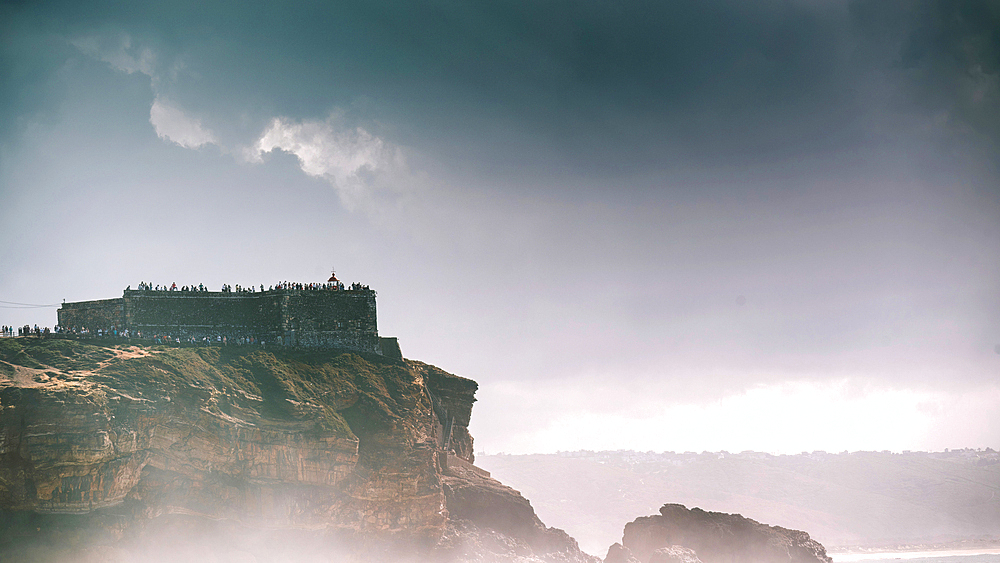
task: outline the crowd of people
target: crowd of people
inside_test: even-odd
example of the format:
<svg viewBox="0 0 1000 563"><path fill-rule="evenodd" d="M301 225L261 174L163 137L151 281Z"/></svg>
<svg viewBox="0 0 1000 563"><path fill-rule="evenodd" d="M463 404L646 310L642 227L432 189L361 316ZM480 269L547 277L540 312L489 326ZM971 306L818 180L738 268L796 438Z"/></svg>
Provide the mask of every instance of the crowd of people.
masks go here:
<svg viewBox="0 0 1000 563"><path fill-rule="evenodd" d="M0 329L0 337L24 337L28 336L41 337L55 336L65 338L88 338L127 340L143 340L157 344L190 345L217 345L226 346L231 345L244 346L248 345L266 347L267 340L258 336L249 334L229 335L220 334L196 336L187 335L181 336L157 333L144 335L142 331L119 330L117 327L92 329L87 327L62 327L58 325L52 328L26 325L19 327L3 325ZM272 345L284 345L283 338L279 335L271 340Z"/></svg>
<svg viewBox="0 0 1000 563"><path fill-rule="evenodd" d="M234 286L236 287L226 284L224 284L222 288L222 292L227 293L235 292L236 293L256 293L256 290L253 286L245 287L238 284ZM260 288L260 292L265 292L264 287L261 283ZM273 286L271 289L273 290Z"/></svg>
<svg viewBox="0 0 1000 563"><path fill-rule="evenodd" d="M345 283L338 281L330 281L323 283L306 283L282 281L265 289L263 283L259 287L260 292L279 290L336 291L345 291ZM157 285L147 282L140 282L136 288L141 291L198 292L205 292L209 291L204 284L178 286L175 282L169 285ZM221 292L226 293L255 293L259 290L253 286L247 286L223 284ZM355 282L350 285L349 290L354 291L370 291L369 286ZM132 287L128 286L125 291L130 291Z"/></svg>
<svg viewBox="0 0 1000 563"><path fill-rule="evenodd" d="M122 338L129 338L133 336L128 329L120 330L113 326L107 329L103 328L92 329L85 327L61 327L57 325L54 333L63 335L74 336L96 337L103 338L107 337ZM141 337L141 332L137 335Z"/></svg>
<svg viewBox="0 0 1000 563"><path fill-rule="evenodd" d="M5 326L0 327L0 336L4 337L25 336L29 336L44 337L49 335L53 332L47 327L39 327L36 323L33 327L29 325L25 325L21 327L16 327L4 325Z"/></svg>
<svg viewBox="0 0 1000 563"><path fill-rule="evenodd" d="M262 347L266 347L266 343L265 339L252 336L238 336L230 338L226 335L205 336L197 337L188 335L183 337L170 335L154 334L151 339L155 344L202 346L220 345L225 346L234 345L238 346L253 345L258 345ZM278 344L282 338L278 336Z"/></svg>
<svg viewBox="0 0 1000 563"><path fill-rule="evenodd" d="M169 286L165 285L161 286L152 284L147 282L140 282L137 289L141 291L170 291L193 292L207 292L208 288L204 284L192 285L177 286L176 281ZM125 290L131 290L130 285Z"/></svg>
<svg viewBox="0 0 1000 563"><path fill-rule="evenodd" d="M168 334L145 334L141 331L120 330L116 327L91 329L87 327L61 327L57 325L51 329L47 327L30 326L16 327L3 325L0 329L0 337L19 337L26 336L45 337L52 336L66 338L133 340L142 340L158 344L191 345L236 345L240 346L251 345L266 346L266 339L253 335L236 335L232 336L219 334L208 336L179 336ZM282 338L278 336L272 340L272 344L283 345Z"/></svg>
<svg viewBox="0 0 1000 563"><path fill-rule="evenodd" d="M274 288L288 290L308 290L312 291L323 290L336 290L343 291L345 287L342 281L334 281L323 283L308 283L290 282L284 281L277 284ZM351 290L360 289L360 284L355 283L351 285Z"/></svg>

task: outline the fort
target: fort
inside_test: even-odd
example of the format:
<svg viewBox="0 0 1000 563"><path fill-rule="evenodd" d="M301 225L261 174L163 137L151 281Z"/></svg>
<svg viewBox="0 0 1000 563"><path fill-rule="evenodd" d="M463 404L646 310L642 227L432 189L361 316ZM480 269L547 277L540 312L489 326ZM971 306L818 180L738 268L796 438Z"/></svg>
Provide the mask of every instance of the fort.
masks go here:
<svg viewBox="0 0 1000 563"><path fill-rule="evenodd" d="M267 290L207 291L203 288L153 288L148 284L141 284L139 289L126 289L120 298L63 303L57 313L61 332L112 335L145 338L168 338L181 341L254 342L270 345L351 350L401 358L397 339L378 336L375 291L357 283L347 288L333 276L327 284L279 284Z"/></svg>

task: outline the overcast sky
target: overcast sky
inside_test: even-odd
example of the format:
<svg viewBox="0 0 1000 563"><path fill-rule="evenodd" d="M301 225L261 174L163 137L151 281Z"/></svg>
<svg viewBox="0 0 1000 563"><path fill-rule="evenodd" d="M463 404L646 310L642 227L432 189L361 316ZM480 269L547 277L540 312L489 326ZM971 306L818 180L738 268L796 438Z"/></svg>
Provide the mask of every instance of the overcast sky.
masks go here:
<svg viewBox="0 0 1000 563"><path fill-rule="evenodd" d="M18 306L115 297L138 283L270 285L281 280L324 281L334 265L340 278L377 289L380 334L399 337L404 354L480 382L472 429L478 450L515 453L581 449L826 451L1000 447L1000 5L996 2L492 1L486 2L199 2L0 2L0 320L5 324L55 324L55 309Z"/></svg>

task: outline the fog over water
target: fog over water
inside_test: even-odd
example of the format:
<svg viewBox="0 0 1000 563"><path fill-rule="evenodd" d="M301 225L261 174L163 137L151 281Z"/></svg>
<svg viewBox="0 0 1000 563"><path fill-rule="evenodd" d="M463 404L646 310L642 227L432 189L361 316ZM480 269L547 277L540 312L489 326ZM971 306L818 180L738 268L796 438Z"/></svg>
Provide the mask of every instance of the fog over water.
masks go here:
<svg viewBox="0 0 1000 563"><path fill-rule="evenodd" d="M0 10L0 325L55 324L55 307L24 307L117 296L137 283L269 286L281 280L323 281L334 265L340 278L378 290L380 334L399 337L404 354L481 383L471 428L478 450L515 453L583 449L813 451L982 448L1000 445L1000 66L1000 5L995 2L689 2L354 2L297 6L259 2L3 2Z"/></svg>

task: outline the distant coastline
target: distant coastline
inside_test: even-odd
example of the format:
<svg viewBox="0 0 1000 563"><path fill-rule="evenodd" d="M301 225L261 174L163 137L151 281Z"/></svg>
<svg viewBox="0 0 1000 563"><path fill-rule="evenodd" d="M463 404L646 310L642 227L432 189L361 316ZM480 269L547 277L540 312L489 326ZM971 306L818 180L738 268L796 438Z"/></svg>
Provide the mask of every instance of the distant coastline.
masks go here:
<svg viewBox="0 0 1000 563"><path fill-rule="evenodd" d="M568 532L589 552L603 554L604 546L621 539L620 522L655 510L656 503L672 502L716 512L737 513L761 522L806 531L831 553L856 554L1000 549L1000 516L996 483L1000 482L1000 456L995 450L959 450L939 452L817 452L778 456L759 452L684 452L586 451L525 455L479 455L476 460L485 469L528 496L542 520ZM982 563L1000 563L999 556L990 553Z"/></svg>
<svg viewBox="0 0 1000 563"><path fill-rule="evenodd" d="M931 548L908 550L892 550L880 551L876 550L840 551L829 551L828 555L833 558L834 563L846 563L862 561L904 560L947 557L969 557L983 555L1000 555L1000 547L982 547L980 548L943 548L937 549Z"/></svg>

